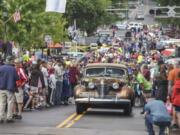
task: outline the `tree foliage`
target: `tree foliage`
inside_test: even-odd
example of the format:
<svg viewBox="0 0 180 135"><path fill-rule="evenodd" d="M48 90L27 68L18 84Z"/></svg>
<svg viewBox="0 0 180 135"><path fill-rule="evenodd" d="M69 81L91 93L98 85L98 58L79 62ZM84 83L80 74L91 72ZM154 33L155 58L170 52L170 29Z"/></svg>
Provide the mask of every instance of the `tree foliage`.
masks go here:
<svg viewBox="0 0 180 135"><path fill-rule="evenodd" d="M169 6L167 5L171 6L175 6L173 5L180 6L180 0L156 0L156 2L162 6Z"/></svg>
<svg viewBox="0 0 180 135"><path fill-rule="evenodd" d="M45 10L45 1L39 0L32 0L26 1L28 0L6 0L0 5L3 6L3 7L0 13L1 18L3 18L3 13L5 10L8 14L8 17L7 17L1 21L3 21L8 20L6 19L11 18L7 23L6 25L7 27L6 32L7 36L7 40L12 40L18 42L21 46L25 47L29 47L34 46L39 47L44 45L44 36L48 34L49 35L51 35L54 41L58 41L59 42L63 39L66 34L64 28L66 22L62 15L57 13L46 13ZM21 14L21 20L18 22L16 24L11 17L16 10L19 10ZM0 33L4 33L5 32L1 29ZM1 28L4 27L1 22ZM1 38L3 38L2 35Z"/></svg>
<svg viewBox="0 0 180 135"><path fill-rule="evenodd" d="M65 18L66 16L68 21L72 26L74 19L76 19L78 28L89 33L91 33L100 25L104 24L108 24L112 22L116 19L116 17L109 14L108 13L105 9L106 9L110 6L112 1L110 0L68 0L67 5L67 13L65 14Z"/></svg>
<svg viewBox="0 0 180 135"><path fill-rule="evenodd" d="M24 47L39 46L39 47L44 45L44 35L51 35L54 41L62 41L66 36L66 31L65 26L72 25L75 18L77 22L77 28L83 31L87 31L90 34L94 32L98 26L106 24L110 24L117 20L117 16L113 15L109 13L105 10L114 3L119 2L123 2L127 0L67 0L67 4L66 13L62 15L58 13L47 13L43 10L45 10L46 0L1 0L0 3L0 39L4 39L5 35L4 25L3 24L7 19L11 17L16 10L19 10L21 14L21 19L18 23L14 23L12 18L8 21L6 25L7 27L6 32L7 40L12 40L17 42ZM4 11L8 13L8 16L3 15Z"/></svg>

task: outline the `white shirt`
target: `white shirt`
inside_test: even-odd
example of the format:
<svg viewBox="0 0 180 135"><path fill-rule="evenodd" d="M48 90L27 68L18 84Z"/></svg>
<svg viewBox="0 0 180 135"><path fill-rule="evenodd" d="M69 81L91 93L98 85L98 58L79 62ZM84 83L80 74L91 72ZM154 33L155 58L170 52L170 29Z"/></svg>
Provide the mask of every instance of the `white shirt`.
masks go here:
<svg viewBox="0 0 180 135"><path fill-rule="evenodd" d="M57 64L57 65L54 66L55 72L55 74L57 81L63 81L63 68Z"/></svg>
<svg viewBox="0 0 180 135"><path fill-rule="evenodd" d="M55 89L56 87L56 79L55 74L51 74L49 78L50 86L50 88Z"/></svg>
<svg viewBox="0 0 180 135"><path fill-rule="evenodd" d="M42 66L41 71L43 74L44 78L45 86L48 86L48 75L49 77L47 69L44 67L43 68Z"/></svg>

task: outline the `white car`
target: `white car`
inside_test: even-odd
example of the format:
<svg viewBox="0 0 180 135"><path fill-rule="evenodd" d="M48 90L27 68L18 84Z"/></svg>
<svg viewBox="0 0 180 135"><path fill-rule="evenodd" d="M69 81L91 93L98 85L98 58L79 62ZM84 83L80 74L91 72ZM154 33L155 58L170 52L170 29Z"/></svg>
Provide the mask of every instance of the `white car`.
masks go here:
<svg viewBox="0 0 180 135"><path fill-rule="evenodd" d="M129 30L134 29L139 29L137 28L143 29L143 24L141 23L134 22L130 22L128 25L127 29Z"/></svg>
<svg viewBox="0 0 180 135"><path fill-rule="evenodd" d="M90 50L97 50L98 48L98 44L96 43L91 43L90 46Z"/></svg>
<svg viewBox="0 0 180 135"><path fill-rule="evenodd" d="M144 14L138 14L137 12L135 19L138 20L144 20Z"/></svg>
<svg viewBox="0 0 180 135"><path fill-rule="evenodd" d="M118 22L114 25L120 30L125 30L127 27L127 22Z"/></svg>

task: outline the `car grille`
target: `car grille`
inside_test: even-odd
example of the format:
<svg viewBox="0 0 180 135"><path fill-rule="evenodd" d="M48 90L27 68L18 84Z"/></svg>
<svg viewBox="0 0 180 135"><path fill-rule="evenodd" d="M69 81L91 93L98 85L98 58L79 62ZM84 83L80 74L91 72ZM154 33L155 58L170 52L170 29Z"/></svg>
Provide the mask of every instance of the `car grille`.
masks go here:
<svg viewBox="0 0 180 135"><path fill-rule="evenodd" d="M108 94L110 90L111 86L109 86L105 84L106 85L97 85L96 88L98 89L96 89L101 98L103 98L107 96L108 96Z"/></svg>

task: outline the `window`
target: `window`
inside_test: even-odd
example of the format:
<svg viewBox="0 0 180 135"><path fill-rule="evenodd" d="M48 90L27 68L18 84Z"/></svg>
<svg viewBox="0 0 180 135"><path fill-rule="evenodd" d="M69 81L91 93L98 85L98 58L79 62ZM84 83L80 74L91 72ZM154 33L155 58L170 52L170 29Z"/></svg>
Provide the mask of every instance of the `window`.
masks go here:
<svg viewBox="0 0 180 135"><path fill-rule="evenodd" d="M105 68L90 68L86 70L86 75L89 76L103 76L105 72Z"/></svg>
<svg viewBox="0 0 180 135"><path fill-rule="evenodd" d="M125 69L110 67L106 67L108 68L90 68L86 70L86 76L112 76L119 77L125 75L126 75L126 73Z"/></svg>
<svg viewBox="0 0 180 135"><path fill-rule="evenodd" d="M121 76L125 75L125 70L124 69L116 68L109 68L109 66L106 70L106 73L111 76Z"/></svg>

